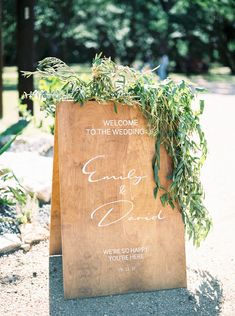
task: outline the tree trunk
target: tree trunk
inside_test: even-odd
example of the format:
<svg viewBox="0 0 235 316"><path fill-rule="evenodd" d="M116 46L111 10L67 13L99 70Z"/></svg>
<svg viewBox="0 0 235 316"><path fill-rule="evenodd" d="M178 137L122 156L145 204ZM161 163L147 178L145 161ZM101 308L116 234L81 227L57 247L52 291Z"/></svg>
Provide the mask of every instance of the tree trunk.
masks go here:
<svg viewBox="0 0 235 316"><path fill-rule="evenodd" d="M33 71L34 54L33 56L34 45L33 41L34 27L34 0L17 0L17 54L18 76L18 86L19 98L21 98L25 91L27 93L34 90L33 80L33 76L26 78L22 75L21 71L26 71L24 70ZM33 101L29 99L23 101L27 104L27 108L33 115Z"/></svg>

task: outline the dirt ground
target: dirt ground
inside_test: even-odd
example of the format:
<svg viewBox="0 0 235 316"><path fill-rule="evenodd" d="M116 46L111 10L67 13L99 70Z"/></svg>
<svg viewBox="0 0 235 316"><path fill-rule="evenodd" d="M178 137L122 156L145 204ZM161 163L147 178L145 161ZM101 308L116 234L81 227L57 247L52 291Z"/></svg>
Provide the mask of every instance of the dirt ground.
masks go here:
<svg viewBox="0 0 235 316"><path fill-rule="evenodd" d="M235 125L234 121L235 113L235 95L209 94L205 96L206 102L205 112L202 121L208 142L209 150L209 155L202 172L202 178L206 192L206 205L213 217L214 225L210 235L200 248L196 249L187 243L186 251L187 259L188 289L180 289L94 298L64 301L63 296L61 257L48 258L48 242L43 242L34 246L31 251L25 254L21 251L0 257L0 314L12 316L17 315L43 315L111 316L128 315L126 316L165 315L183 316L192 315L216 315L231 316L235 315L235 195L234 185L235 169Z"/></svg>

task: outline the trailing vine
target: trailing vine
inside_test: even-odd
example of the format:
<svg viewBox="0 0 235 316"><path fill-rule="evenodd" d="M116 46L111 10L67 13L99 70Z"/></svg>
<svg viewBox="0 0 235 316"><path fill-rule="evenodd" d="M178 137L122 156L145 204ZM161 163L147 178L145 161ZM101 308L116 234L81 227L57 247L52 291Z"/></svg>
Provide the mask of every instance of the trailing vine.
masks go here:
<svg viewBox="0 0 235 316"><path fill-rule="evenodd" d="M102 58L99 54L94 60L92 65L91 80L81 80L81 76L60 60L56 58L49 57L39 62L37 70L33 73L25 72L25 77L34 74L38 74L40 78L52 82L48 87L31 93L30 97L38 96L42 101L42 108L50 115L55 115L56 104L62 100L72 100L82 105L89 100L95 100L99 102L114 101L114 111L118 113L118 107L123 104L131 106L138 105L148 122L150 132L156 139L155 153L152 163L154 177L156 185L154 189L154 196L161 194L160 198L163 205L170 204L173 209L176 202L179 204L188 236L197 247L205 239L212 225L211 219L203 203L204 193L200 179L200 171L207 154L207 144L199 120L200 115L203 111L204 103L200 100L200 109L193 110L193 101L197 93L197 89L193 89L184 81L177 83L169 79L159 83L152 72L141 72L131 68L118 65L109 58ZM158 175L160 167L160 148L162 144L173 161L173 172L167 177L173 181L168 190L162 186Z"/></svg>

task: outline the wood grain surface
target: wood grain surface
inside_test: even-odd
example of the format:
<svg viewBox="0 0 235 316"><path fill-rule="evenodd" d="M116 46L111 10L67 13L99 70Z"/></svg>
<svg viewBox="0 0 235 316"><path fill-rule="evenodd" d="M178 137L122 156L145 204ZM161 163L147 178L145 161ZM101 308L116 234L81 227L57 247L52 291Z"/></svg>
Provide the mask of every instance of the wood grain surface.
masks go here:
<svg viewBox="0 0 235 316"><path fill-rule="evenodd" d="M185 247L183 222L178 207L172 210L170 206L163 207L159 198L155 199L153 195L154 183L152 165L155 143L154 139L146 134L135 135L147 128L146 121L138 108L122 105L118 105L118 113L114 113L114 107L112 103L100 104L93 102L88 102L82 106L67 101L57 105L57 125L55 138L58 138L58 148L55 148L54 165L51 235L50 254L56 254L61 252L60 236L60 213L61 221L64 293L66 298L86 297L140 291L147 291L159 289L166 289L186 286ZM165 178L171 172L171 161L162 147L160 177L162 183L167 186L171 183ZM133 120L137 122L136 126L106 126L104 121L120 120L121 124L127 120Z"/></svg>
<svg viewBox="0 0 235 316"><path fill-rule="evenodd" d="M51 208L50 229L50 233L49 254L52 255L58 255L62 254L61 237L61 225L60 202L60 197L59 174L58 151L58 135L57 131L58 127L57 121L57 117L56 116L55 123L54 143L53 166L52 189L52 199Z"/></svg>

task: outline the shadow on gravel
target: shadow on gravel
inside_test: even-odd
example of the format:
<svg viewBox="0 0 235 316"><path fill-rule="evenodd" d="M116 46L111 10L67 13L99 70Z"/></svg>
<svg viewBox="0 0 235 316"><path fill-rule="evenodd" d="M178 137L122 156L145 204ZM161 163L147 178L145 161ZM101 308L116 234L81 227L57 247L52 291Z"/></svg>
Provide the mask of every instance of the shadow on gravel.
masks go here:
<svg viewBox="0 0 235 316"><path fill-rule="evenodd" d="M159 316L164 315L185 316L192 315L215 316L220 314L223 297L221 282L206 271L201 271L191 270L193 277L198 283L197 290L193 293L186 289L181 289L165 290L152 292L138 293L91 298L76 299L70 300L64 300L63 294L62 271L62 260L61 256L50 257L49 264L49 301L50 315L55 316L63 315L64 316L121 316L138 316L155 315Z"/></svg>

